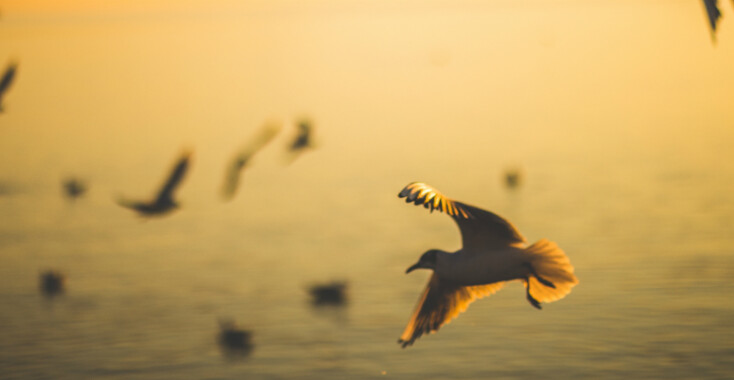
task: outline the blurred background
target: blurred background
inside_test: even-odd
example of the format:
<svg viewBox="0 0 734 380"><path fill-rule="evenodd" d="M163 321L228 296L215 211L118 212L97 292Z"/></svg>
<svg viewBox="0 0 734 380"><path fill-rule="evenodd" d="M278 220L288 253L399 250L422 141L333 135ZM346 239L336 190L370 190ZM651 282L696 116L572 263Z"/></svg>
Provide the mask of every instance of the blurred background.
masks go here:
<svg viewBox="0 0 734 380"><path fill-rule="evenodd" d="M182 1L0 0L0 71L15 61L18 70L1 100L0 139L0 377L7 379L316 378L320 379L425 378L725 378L734 373L734 307L728 301L734 275L734 108L734 10L730 1L718 2L723 16L713 41L704 5L697 0L516 0L468 1L354 0ZM430 274L403 272L428 248L459 249L461 239L451 218L405 204L395 195L411 181L425 181L455 199L493 211L510 219L531 242L545 237L557 242L569 256L581 283L564 299L536 311L526 302L522 285L514 282L495 295L475 303L455 321L403 351L396 343ZM117 198L152 199L183 150L193 151L188 172L176 192L181 208L158 219L143 219L116 204ZM231 160L270 120L279 120L283 128L244 166L236 195L227 202L219 195ZM220 319L230 319L251 333L251 352L233 358L218 341ZM330 307L314 307L308 287L331 281L346 282L348 302ZM65 276L63 295L50 295L39 290L39 274L54 269ZM288 157L301 119L311 122L311 145L294 157ZM65 198L62 182L69 177L83 181L88 191L73 200ZM508 170L519 174L516 186L506 184Z"/></svg>

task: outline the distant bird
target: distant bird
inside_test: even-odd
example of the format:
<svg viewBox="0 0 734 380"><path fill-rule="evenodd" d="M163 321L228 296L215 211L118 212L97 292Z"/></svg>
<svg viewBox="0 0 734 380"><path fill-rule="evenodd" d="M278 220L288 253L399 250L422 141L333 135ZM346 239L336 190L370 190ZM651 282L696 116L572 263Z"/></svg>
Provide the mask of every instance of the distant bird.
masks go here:
<svg viewBox="0 0 734 380"><path fill-rule="evenodd" d="M718 6L718 0L702 0L708 17L712 40L716 42L716 36L717 26L718 22L722 15Z"/></svg>
<svg viewBox="0 0 734 380"><path fill-rule="evenodd" d="M290 154L290 161L294 160L304 151L309 148L314 148L312 133L313 135L313 127L310 121L304 119L298 122L298 133L295 138L288 146L288 151Z"/></svg>
<svg viewBox="0 0 734 380"><path fill-rule="evenodd" d="M407 202L443 212L452 217L460 229L463 245L461 249L453 253L432 249L424 253L417 263L407 269L406 274L420 268L432 269L433 273L406 328L398 341L403 348L414 343L422 334L434 332L460 314L476 299L491 295L497 291L508 281L521 280L526 288L526 297L533 307L540 309L540 302L552 302L563 298L578 281L568 258L556 244L544 239L528 247L524 238L510 222L495 214L448 198L426 184L415 182L409 184L399 193L399 197L405 197Z"/></svg>
<svg viewBox="0 0 734 380"><path fill-rule="evenodd" d="M5 72L0 80L0 112L3 112L3 99L6 93L12 84L16 75L18 63L11 61L6 68Z"/></svg>
<svg viewBox="0 0 734 380"><path fill-rule="evenodd" d="M118 204L122 206L136 211L142 216L150 216L163 215L179 207L179 205L173 198L175 191L183 179L189 167L191 158L191 153L187 151L183 153L181 157L173 169L170 175L159 192L155 199L149 202L139 202L119 199Z"/></svg>
<svg viewBox="0 0 734 380"><path fill-rule="evenodd" d="M251 161L254 156L277 135L281 128L280 124L268 123L263 127L251 142L250 142L238 152L229 164L222 189L222 196L225 200L229 200L233 199L239 186L241 175L243 170Z"/></svg>
<svg viewBox="0 0 734 380"><path fill-rule="evenodd" d="M88 189L87 185L82 180L73 177L69 177L62 181L62 187L65 195L69 200L74 200L84 195Z"/></svg>
<svg viewBox="0 0 734 380"><path fill-rule="evenodd" d="M347 282L335 282L337 281L326 284L321 284L310 286L309 292L312 298L312 303L314 306L335 305L344 305L347 300L346 290L347 286Z"/></svg>
<svg viewBox="0 0 734 380"><path fill-rule="evenodd" d="M521 184L522 178L522 174L520 169L515 168L511 168L506 170L504 174L505 184L508 188L513 189L517 187Z"/></svg>
<svg viewBox="0 0 734 380"><path fill-rule="evenodd" d="M219 342L222 347L232 353L248 353L253 349L253 344L251 340L252 336L252 332L243 329L237 326L235 322L230 320L219 320L220 327L220 331L218 339Z"/></svg>
<svg viewBox="0 0 734 380"><path fill-rule="evenodd" d="M45 295L50 296L54 296L63 293L65 289L65 276L59 271L50 270L40 274L40 289Z"/></svg>

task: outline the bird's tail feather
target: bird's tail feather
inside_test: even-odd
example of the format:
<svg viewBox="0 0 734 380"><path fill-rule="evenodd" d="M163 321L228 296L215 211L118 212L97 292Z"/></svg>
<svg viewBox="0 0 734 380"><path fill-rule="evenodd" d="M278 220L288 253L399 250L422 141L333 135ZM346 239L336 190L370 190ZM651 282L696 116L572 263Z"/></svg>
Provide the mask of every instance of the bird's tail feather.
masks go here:
<svg viewBox="0 0 734 380"><path fill-rule="evenodd" d="M542 283L533 275L525 285L530 287L530 293L537 301L546 303L555 301L565 297L578 282L578 280L574 274L574 269L565 253L555 243L545 239L540 240L526 249L526 251L529 255L530 263L535 273L539 277L552 283L553 287Z"/></svg>

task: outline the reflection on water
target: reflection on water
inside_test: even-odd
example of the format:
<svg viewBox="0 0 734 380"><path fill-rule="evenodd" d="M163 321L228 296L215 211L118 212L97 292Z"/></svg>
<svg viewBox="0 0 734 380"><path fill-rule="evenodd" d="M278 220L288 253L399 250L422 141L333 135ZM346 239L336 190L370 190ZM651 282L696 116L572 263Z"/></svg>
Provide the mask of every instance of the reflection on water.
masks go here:
<svg viewBox="0 0 734 380"><path fill-rule="evenodd" d="M0 372L3 378L268 378L371 379L382 375L398 378L724 378L734 371L734 307L726 301L732 290L734 218L731 90L734 86L731 31L718 30L719 45L712 47L702 27L700 4L560 4L532 1L521 4L452 6L352 8L333 1L299 11L284 7L249 12L84 14L72 19L54 14L14 16L4 8L0 26L0 59L17 55L24 65L0 116ZM462 200L507 216L530 241L551 236L569 255L581 282L568 297L539 311L529 306L519 282L474 305L458 319L403 351L396 343L428 274L405 275L403 271L430 247L458 248L460 241L451 219L414 211L395 196L410 181L425 181ZM219 202L223 169L242 141L248 141L271 115L290 120L306 112L314 117L319 145L284 167L283 150L295 142L294 130L275 135L271 149L261 150L232 202ZM176 195L182 209L161 219L140 221L114 203L118 192L147 195L181 145L196 149L196 161ZM221 349L216 321L226 316L251 333L252 350L243 360L229 360ZM339 307L314 307L304 285L336 278L349 282L348 303ZM73 205L59 196L58 179L65 173L82 173L94 188ZM39 271L54 268L69 279L63 297L47 298L39 290ZM520 188L509 192L500 180L509 161L523 168ZM647 29L620 28L620 19ZM435 51L452 58L435 65Z"/></svg>

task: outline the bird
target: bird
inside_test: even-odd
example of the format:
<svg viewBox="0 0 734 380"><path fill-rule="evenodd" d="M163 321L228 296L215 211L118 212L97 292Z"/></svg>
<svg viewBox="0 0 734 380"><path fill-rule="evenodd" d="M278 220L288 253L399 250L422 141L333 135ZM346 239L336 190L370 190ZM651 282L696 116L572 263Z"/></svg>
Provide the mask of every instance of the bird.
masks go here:
<svg viewBox="0 0 734 380"><path fill-rule="evenodd" d="M82 196L85 194L88 188L86 184L82 180L73 177L69 177L62 181L62 187L65 195L68 199L73 200Z"/></svg>
<svg viewBox="0 0 734 380"><path fill-rule="evenodd" d="M4 111L3 106L3 98L13 82L17 72L17 68L18 64L12 60L6 68L5 72L0 80L0 113Z"/></svg>
<svg viewBox="0 0 734 380"><path fill-rule="evenodd" d="M48 296L54 296L63 293L65 288L65 278L64 274L58 271L53 270L49 270L40 274L40 288L43 293Z"/></svg>
<svg viewBox="0 0 734 380"><path fill-rule="evenodd" d="M251 141L234 156L227 168L225 179L222 189L222 196L225 201L233 199L239 186L241 175L243 170L251 161L255 154L261 150L266 145L277 135L281 128L280 124L272 123L267 123Z"/></svg>
<svg viewBox="0 0 734 380"><path fill-rule="evenodd" d="M718 0L702 0L709 20L709 24L710 28L712 41L716 42L716 31L718 22L722 15L718 6Z"/></svg>
<svg viewBox="0 0 734 380"><path fill-rule="evenodd" d="M192 152L188 151L184 151L172 171L168 178L154 200L148 202L132 201L124 199L118 199L118 205L134 210L138 212L140 216L161 216L170 212L179 207L179 203L174 200L174 193L181 183L190 165Z"/></svg>
<svg viewBox="0 0 734 380"><path fill-rule="evenodd" d="M296 136L288 146L288 151L290 154L290 163L294 160L304 151L309 148L313 148L314 147L312 135L313 133L313 127L310 121L303 119L297 123L298 129L298 133Z"/></svg>
<svg viewBox="0 0 734 380"><path fill-rule="evenodd" d="M541 309L541 302L552 302L565 297L578 282L568 257L554 242L543 239L528 247L525 239L510 222L494 213L450 199L425 183L414 182L407 185L398 195L409 203L424 206L432 211L437 210L451 216L458 226L462 237L462 248L452 253L437 249L431 249L422 254L418 262L408 268L406 274L418 269L429 269L434 270L405 329L398 341L404 349L425 333L433 333L464 311L474 300L494 294L508 281L517 280L524 282L527 299L534 308Z"/></svg>
<svg viewBox="0 0 734 380"><path fill-rule="evenodd" d="M220 319L219 323L220 327L220 332L218 338L220 346L232 353L240 353L247 354L252 350L253 346L251 339L252 337L252 332L238 327L234 321L226 319Z"/></svg>
<svg viewBox="0 0 734 380"><path fill-rule="evenodd" d="M337 306L346 304L347 298L346 293L347 283L343 281L335 281L327 284L317 284L313 285L309 288L309 292L312 298L312 305L317 306L333 305Z"/></svg>
<svg viewBox="0 0 734 380"><path fill-rule="evenodd" d="M516 168L508 168L504 174L505 184L507 188L512 189L516 188L520 185L522 178L522 173L520 169Z"/></svg>

